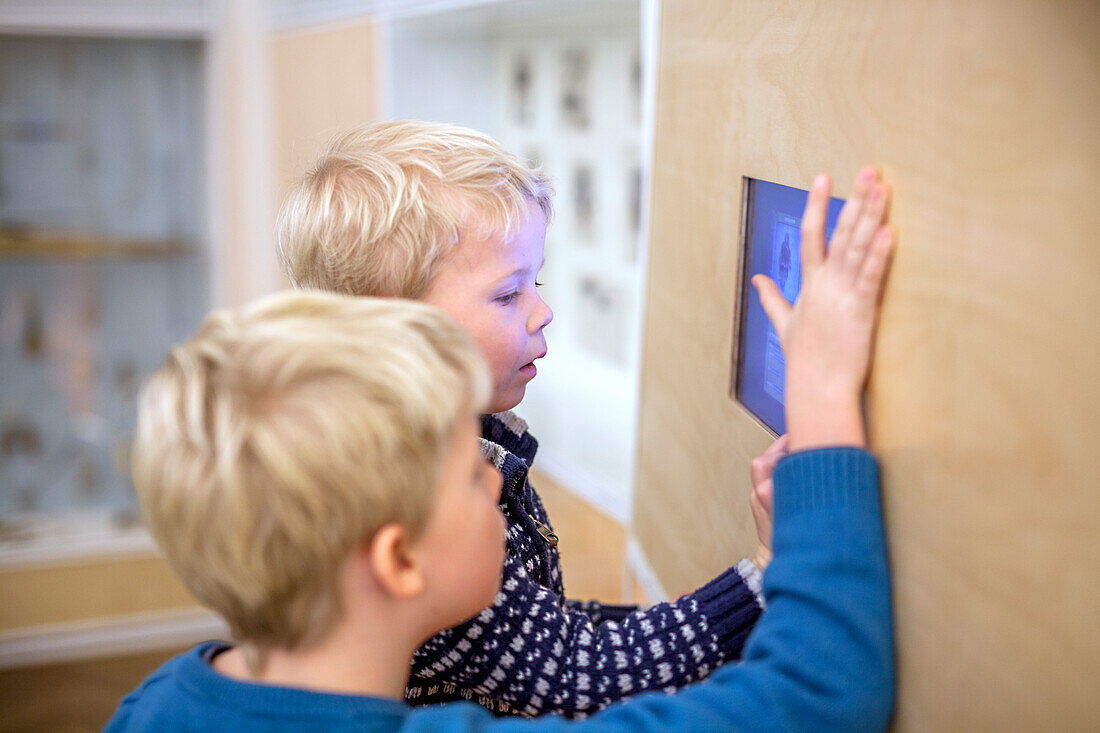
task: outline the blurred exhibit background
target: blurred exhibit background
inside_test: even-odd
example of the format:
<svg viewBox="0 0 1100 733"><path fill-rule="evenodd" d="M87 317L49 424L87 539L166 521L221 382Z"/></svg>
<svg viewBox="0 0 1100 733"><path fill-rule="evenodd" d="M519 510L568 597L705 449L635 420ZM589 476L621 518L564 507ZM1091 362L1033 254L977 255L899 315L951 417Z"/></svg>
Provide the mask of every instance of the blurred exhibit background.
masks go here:
<svg viewBox="0 0 1100 733"><path fill-rule="evenodd" d="M565 566L572 593L618 601L644 592L625 573L634 466L647 189L652 123L655 3L636 0L174 0L4 0L0 5L0 701L8 730L98 729L119 698L164 656L221 631L217 620L194 604L170 575L143 529L127 472L137 390L172 344L187 337L209 308L240 303L286 286L276 261L272 227L281 197L333 136L353 125L380 119L418 118L458 123L482 130L549 174L557 191L542 280L556 319L548 331L549 354L519 410L540 441L540 482L560 533L573 534ZM58 694L65 679L83 693Z"/></svg>

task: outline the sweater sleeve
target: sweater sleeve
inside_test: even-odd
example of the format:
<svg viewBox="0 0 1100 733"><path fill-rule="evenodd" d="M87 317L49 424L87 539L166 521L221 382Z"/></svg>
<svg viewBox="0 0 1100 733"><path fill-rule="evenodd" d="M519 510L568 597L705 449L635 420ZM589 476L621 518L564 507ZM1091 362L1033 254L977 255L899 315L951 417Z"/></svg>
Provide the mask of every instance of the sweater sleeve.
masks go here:
<svg viewBox="0 0 1100 733"><path fill-rule="evenodd" d="M626 614L622 620L595 624L586 612L567 609L553 592L531 580L522 564L509 556L505 562L502 586L494 605L473 619L433 637L414 656L410 701L416 703L417 690L425 680L442 687L450 684L503 703L526 715L561 714L572 717L587 715L621 699L652 690L672 691L705 677L726 660L737 658L760 612L754 596L733 568L698 590L672 603L662 603Z"/></svg>
<svg viewBox="0 0 1100 733"><path fill-rule="evenodd" d="M768 609L750 638L742 664L724 666L704 682L672 695L643 695L611 707L581 722L551 716L534 721L494 720L488 712L471 705L418 710L407 717L403 730L497 731L618 730L643 731L884 731L893 706L895 683L890 591L875 460L868 453L853 448L798 452L782 460L775 471L775 557L763 579Z"/></svg>
<svg viewBox="0 0 1100 733"><path fill-rule="evenodd" d="M568 598L564 603L566 612L582 612L595 626L608 621L622 621L631 614L639 610L639 606L635 604L608 604L593 600L582 601Z"/></svg>

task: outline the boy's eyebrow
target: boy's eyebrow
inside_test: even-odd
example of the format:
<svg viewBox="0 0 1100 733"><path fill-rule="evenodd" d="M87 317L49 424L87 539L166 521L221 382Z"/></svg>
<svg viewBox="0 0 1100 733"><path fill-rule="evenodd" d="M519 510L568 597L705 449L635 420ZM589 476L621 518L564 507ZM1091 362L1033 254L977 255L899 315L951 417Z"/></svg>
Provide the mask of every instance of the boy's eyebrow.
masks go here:
<svg viewBox="0 0 1100 733"><path fill-rule="evenodd" d="M497 287L505 283L518 275L523 275L528 272L528 268L523 267L519 267L500 277L495 279L492 283L492 287ZM544 257L536 269L535 270L536 275L540 271L545 264L545 259Z"/></svg>

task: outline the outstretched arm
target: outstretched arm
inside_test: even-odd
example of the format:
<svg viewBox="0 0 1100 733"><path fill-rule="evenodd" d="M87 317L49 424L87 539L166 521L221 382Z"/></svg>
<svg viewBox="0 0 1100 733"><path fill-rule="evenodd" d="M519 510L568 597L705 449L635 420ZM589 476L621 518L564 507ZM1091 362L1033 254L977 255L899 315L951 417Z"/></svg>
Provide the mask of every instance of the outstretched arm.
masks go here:
<svg viewBox="0 0 1100 733"><path fill-rule="evenodd" d="M608 621L621 622L631 614L639 610L638 604L609 604L594 600L565 599L564 606L567 612L580 612L586 615L593 624L598 625Z"/></svg>
<svg viewBox="0 0 1100 733"><path fill-rule="evenodd" d="M804 219L803 267L805 286L793 309L767 277L756 280L764 305L783 343L788 366L787 411L791 454L780 461L774 474L774 558L763 580L769 608L746 645L744 663L720 668L709 680L672 696L646 695L614 706L577 725L582 728L651 731L732 729L837 731L885 729L893 705L894 665L889 579L875 459L862 448L866 442L858 400L869 367L878 307L896 236L887 225L890 191L875 168L864 168L843 211L831 249L825 250L824 224L829 192L829 179L820 176L813 186ZM483 711L467 707L448 715L439 710L410 715L405 730L430 730L446 715L451 730L514 729L522 721L494 721ZM568 722L552 717L532 722L528 729L559 730Z"/></svg>
<svg viewBox="0 0 1100 733"><path fill-rule="evenodd" d="M893 655L889 584L878 495L877 466L872 456L859 448L803 451L781 460L776 472L775 558L764 579L769 611L762 616L747 646L743 663L720 667L709 679L672 695L646 694L612 706L581 722L550 716L532 720L499 720L474 705L420 708L407 717L401 731L536 731L583 730L655 732L731 730L744 731L804 731L817 733L884 730L893 702Z"/></svg>
<svg viewBox="0 0 1100 733"><path fill-rule="evenodd" d="M522 564L510 556L506 559L502 587L494 605L476 618L432 638L415 654L410 688L453 685L504 703L528 716L555 713L573 716L590 714L618 700L650 690L672 691L706 676L725 661L737 658L760 612L755 596L733 568L698 590L671 603L663 603L627 614L622 620L594 624L586 612L566 610L557 595L529 578ZM416 689L410 701L416 703Z"/></svg>

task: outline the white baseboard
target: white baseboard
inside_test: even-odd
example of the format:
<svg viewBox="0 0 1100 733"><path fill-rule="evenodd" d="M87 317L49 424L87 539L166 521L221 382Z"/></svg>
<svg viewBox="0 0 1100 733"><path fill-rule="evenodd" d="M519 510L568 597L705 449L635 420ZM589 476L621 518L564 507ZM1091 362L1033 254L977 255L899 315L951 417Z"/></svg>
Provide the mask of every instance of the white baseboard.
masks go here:
<svg viewBox="0 0 1100 733"><path fill-rule="evenodd" d="M669 597L663 586L652 569L643 550L636 540L632 538L627 543L625 562L629 570L644 590L651 603L666 601Z"/></svg>
<svg viewBox="0 0 1100 733"><path fill-rule="evenodd" d="M228 630L223 621L207 609L195 608L152 612L70 623L52 624L0 632L0 669L4 669L70 662L184 647L206 640L228 638Z"/></svg>

